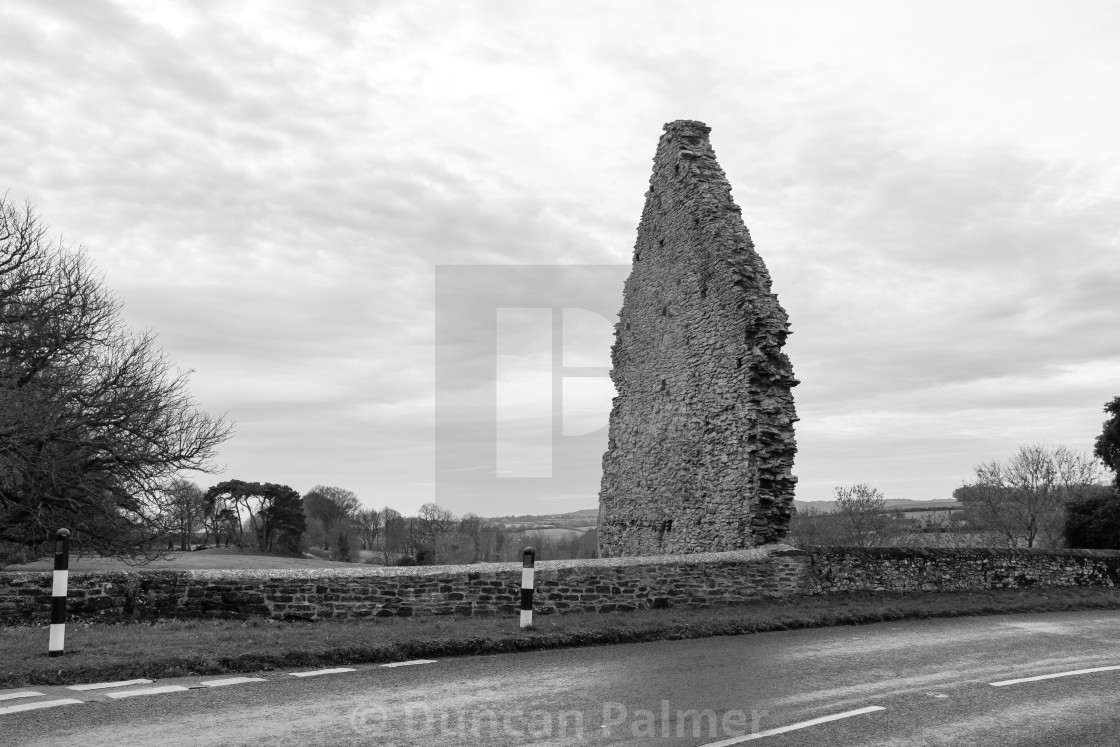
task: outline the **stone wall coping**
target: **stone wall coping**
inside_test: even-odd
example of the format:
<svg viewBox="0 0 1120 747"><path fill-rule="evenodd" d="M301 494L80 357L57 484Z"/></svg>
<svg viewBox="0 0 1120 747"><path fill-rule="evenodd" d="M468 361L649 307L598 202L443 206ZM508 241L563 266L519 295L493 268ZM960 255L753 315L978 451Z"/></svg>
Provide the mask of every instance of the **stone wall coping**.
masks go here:
<svg viewBox="0 0 1120 747"><path fill-rule="evenodd" d="M1099 558L1120 558L1120 550L1075 549L1067 548L995 548L972 547L963 548L921 547L912 548L883 546L862 548L849 546L808 546L807 553L811 556L837 555L858 556L877 558L895 558L918 557L930 558L991 557L1072 557Z"/></svg>
<svg viewBox="0 0 1120 747"><path fill-rule="evenodd" d="M466 574L479 575L520 574L522 562L512 562L425 566L388 566L356 565L352 567L292 569L149 569L138 567L125 570L70 570L70 577L90 579L98 577L110 582L135 577L138 573L151 578L179 578L197 581L241 579L249 580L272 579L287 579L436 578ZM557 570L580 569L592 570L639 566L674 567L720 563L762 562L775 555L805 554L795 548L785 545L766 545L745 550L691 554L589 559L538 561L534 564L537 573ZM0 572L0 584L13 585L52 578L53 571Z"/></svg>

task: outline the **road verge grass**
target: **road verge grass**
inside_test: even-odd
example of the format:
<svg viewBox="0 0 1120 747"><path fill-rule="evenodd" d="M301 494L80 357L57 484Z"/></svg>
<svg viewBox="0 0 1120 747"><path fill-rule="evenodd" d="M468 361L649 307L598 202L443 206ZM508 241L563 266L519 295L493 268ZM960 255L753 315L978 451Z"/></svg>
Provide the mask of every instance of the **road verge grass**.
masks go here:
<svg viewBox="0 0 1120 747"><path fill-rule="evenodd" d="M534 629L519 631L517 618L436 617L355 621L281 622L257 618L246 620L168 620L151 623L107 624L72 622L67 625L66 654L56 658L46 656L48 633L46 625L0 628L0 688L34 685L58 685L126 679L255 672L294 667L314 667L539 650L555 648L683 639L920 618L1120 608L1120 588L1052 588L981 592L895 594L882 592L829 595L698 610L671 609L604 614L536 615Z"/></svg>

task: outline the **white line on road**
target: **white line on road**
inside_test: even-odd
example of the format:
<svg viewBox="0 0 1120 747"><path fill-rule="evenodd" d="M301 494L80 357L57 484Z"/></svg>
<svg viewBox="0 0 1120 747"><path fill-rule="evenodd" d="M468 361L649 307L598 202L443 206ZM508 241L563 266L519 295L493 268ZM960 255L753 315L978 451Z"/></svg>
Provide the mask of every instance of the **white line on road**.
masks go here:
<svg viewBox="0 0 1120 747"><path fill-rule="evenodd" d="M819 724L838 720L886 709L880 706L870 706L863 708L817 718L752 734L703 745L700 747L727 747L749 741L805 728Z"/></svg>
<svg viewBox="0 0 1120 747"><path fill-rule="evenodd" d="M435 663L436 663L436 660L410 660L412 661L397 662L379 665L388 668Z"/></svg>
<svg viewBox="0 0 1120 747"><path fill-rule="evenodd" d="M79 704L84 701L74 699L59 699L61 700L43 701L32 703L28 703L0 708L0 715L24 711L40 709L71 704Z"/></svg>
<svg viewBox="0 0 1120 747"><path fill-rule="evenodd" d="M20 691L16 692L0 694L0 701L28 697L42 696L43 693L32 691Z"/></svg>
<svg viewBox="0 0 1120 747"><path fill-rule="evenodd" d="M356 669L350 668L334 668L332 669L327 669L303 672L294 672L289 674L294 677L308 677L347 672L357 671Z"/></svg>
<svg viewBox="0 0 1120 747"><path fill-rule="evenodd" d="M181 691L186 691L190 688L176 685L168 685L159 687L125 691L120 692L106 693L106 696L110 698L123 698Z"/></svg>
<svg viewBox="0 0 1120 747"><path fill-rule="evenodd" d="M1093 668L1029 677L989 683L992 686L998 687L1016 684L1077 675L1105 671L1120 670L1120 665L1109 666Z"/></svg>
<svg viewBox="0 0 1120 747"><path fill-rule="evenodd" d="M210 687L218 687L245 683L267 681L263 678L255 677L236 677L238 678L233 678L205 681L200 684Z"/></svg>
<svg viewBox="0 0 1120 747"><path fill-rule="evenodd" d="M143 684L150 684L154 681L147 679L134 679L134 680L111 682L67 686L67 689L82 691L111 688Z"/></svg>

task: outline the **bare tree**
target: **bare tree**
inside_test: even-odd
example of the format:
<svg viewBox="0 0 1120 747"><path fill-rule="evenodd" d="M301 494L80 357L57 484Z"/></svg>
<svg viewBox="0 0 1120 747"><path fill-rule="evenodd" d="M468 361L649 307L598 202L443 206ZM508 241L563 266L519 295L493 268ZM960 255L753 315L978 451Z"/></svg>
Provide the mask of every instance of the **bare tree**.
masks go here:
<svg viewBox="0 0 1120 747"><path fill-rule="evenodd" d="M1094 494L1103 483L1103 467L1090 456L1073 452L1063 445L1055 448L1040 444L1021 447L1005 464L994 461L975 467L975 482L954 491L954 497L966 505L966 517L981 528L999 534L1009 547L1058 546L1061 542L1066 503Z"/></svg>
<svg viewBox="0 0 1120 747"><path fill-rule="evenodd" d="M898 529L900 522L899 517L887 509L885 497L879 490L865 483L861 483L846 487L834 487L834 495L837 507L835 514L836 522L841 532L840 537L842 544L858 547L866 547L885 544L889 542Z"/></svg>
<svg viewBox="0 0 1120 747"><path fill-rule="evenodd" d="M458 532L470 538L472 543L473 550L473 554L467 562L474 563L479 562L481 549L482 518L476 514L472 513L467 513L462 516L459 521Z"/></svg>
<svg viewBox="0 0 1120 747"><path fill-rule="evenodd" d="M399 512L386 506L381 510L382 524L382 543L384 562L387 565L391 563L394 555L400 553L403 549L405 541L404 537L405 525L405 520Z"/></svg>
<svg viewBox="0 0 1120 747"><path fill-rule="evenodd" d="M372 550L375 544L381 528L382 518L381 513L372 507L365 509L360 509L354 513L353 519L359 529L363 550Z"/></svg>
<svg viewBox="0 0 1120 747"><path fill-rule="evenodd" d="M434 551L438 539L456 528L457 520L454 514L449 510L443 508L432 502L428 502L421 506L417 514L415 530L418 537L416 544Z"/></svg>
<svg viewBox="0 0 1120 747"><path fill-rule="evenodd" d="M135 333L122 322L119 302L102 284L83 252L52 243L30 206L18 208L0 197L0 540L27 546L44 542L58 526L68 526L83 548L128 557L150 557L155 541L166 537L167 527L163 514L164 486L182 470L207 471L216 449L230 434L230 425L196 409L187 391L188 373L177 371L156 346L153 332Z"/></svg>
<svg viewBox="0 0 1120 747"><path fill-rule="evenodd" d="M205 512L205 503L204 494L197 484L182 478L174 478L165 490L168 497L168 509L169 517L180 539L180 550L189 550L196 529L202 524Z"/></svg>

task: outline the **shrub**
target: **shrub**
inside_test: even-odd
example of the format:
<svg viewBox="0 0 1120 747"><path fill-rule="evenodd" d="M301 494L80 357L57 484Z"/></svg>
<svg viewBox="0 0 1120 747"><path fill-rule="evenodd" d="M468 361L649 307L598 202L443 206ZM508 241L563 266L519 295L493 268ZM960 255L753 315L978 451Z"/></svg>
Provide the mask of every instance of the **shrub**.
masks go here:
<svg viewBox="0 0 1120 747"><path fill-rule="evenodd" d="M1069 504L1064 529L1065 538L1070 547L1088 549L1120 549L1120 494L1114 492L1110 495L1093 497Z"/></svg>

